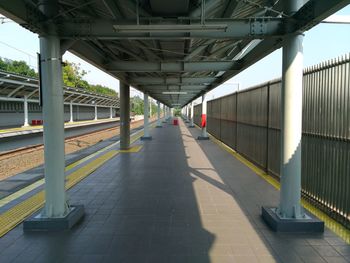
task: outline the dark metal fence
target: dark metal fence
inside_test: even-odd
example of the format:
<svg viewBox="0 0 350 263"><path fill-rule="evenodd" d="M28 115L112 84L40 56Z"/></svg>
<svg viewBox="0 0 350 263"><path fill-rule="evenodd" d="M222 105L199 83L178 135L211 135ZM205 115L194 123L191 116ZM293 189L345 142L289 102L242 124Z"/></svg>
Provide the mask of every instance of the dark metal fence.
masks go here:
<svg viewBox="0 0 350 263"><path fill-rule="evenodd" d="M347 56L332 60L304 70L303 85L302 162L302 193L307 198L345 226L350 227L350 58L349 53ZM255 87L225 96L208 102L208 132L274 176L279 177L280 165L280 118L281 80L275 80ZM199 125L199 117L201 113L200 105L196 105L194 112L194 122Z"/></svg>

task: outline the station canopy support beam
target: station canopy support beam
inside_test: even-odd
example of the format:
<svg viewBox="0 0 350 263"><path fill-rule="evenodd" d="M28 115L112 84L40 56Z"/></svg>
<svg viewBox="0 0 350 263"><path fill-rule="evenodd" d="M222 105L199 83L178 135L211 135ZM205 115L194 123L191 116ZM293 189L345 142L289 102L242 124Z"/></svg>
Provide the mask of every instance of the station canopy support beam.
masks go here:
<svg viewBox="0 0 350 263"><path fill-rule="evenodd" d="M281 118L281 159L280 168L281 178L280 203L277 208L265 207L262 208L262 215L264 219L271 228L276 231L287 232L323 232L325 224L312 216L307 215L302 209L301 204L301 170L302 126L302 108L303 64L303 34L294 34L285 37L283 45L282 72L282 81L281 104L282 111ZM285 10L287 14L294 14L302 5L303 0L290 0L285 2Z"/></svg>
<svg viewBox="0 0 350 263"><path fill-rule="evenodd" d="M96 104L94 107L94 120L98 120L98 109Z"/></svg>
<svg viewBox="0 0 350 263"><path fill-rule="evenodd" d="M152 137L150 136L149 127L149 97L147 93L144 93L144 134L141 138L141 140L152 140Z"/></svg>
<svg viewBox="0 0 350 263"><path fill-rule="evenodd" d="M44 35L40 36L41 71L43 113L44 127L44 153L45 161L44 165L45 173L45 205L39 216L32 217L24 222L23 227L25 231L50 231L65 230L70 228L81 219L84 213L83 206L68 206L65 188L65 169L64 118L63 84L62 73L62 62L60 44L60 38L53 33L52 35ZM56 14L58 2L56 1L42 0L40 7L46 16L51 17Z"/></svg>
<svg viewBox="0 0 350 263"><path fill-rule="evenodd" d="M195 127L194 124L194 104L193 100L190 104L190 123L189 128L193 128Z"/></svg>
<svg viewBox="0 0 350 263"><path fill-rule="evenodd" d="M161 123L161 119L160 114L161 110L160 101L157 101L157 126L155 127L160 128L162 127Z"/></svg>
<svg viewBox="0 0 350 263"><path fill-rule="evenodd" d="M285 33L285 24L291 22L283 18L269 17L271 18L221 19L206 19L205 24L201 24L200 20L191 18L171 19L163 19L161 23L156 23L160 20L144 18L140 20L138 26L133 20L116 20L98 19L94 20L82 19L80 21L77 19L71 20L67 19L60 23L59 28L60 35L62 39L74 39L78 38L83 39L118 40L128 39L133 40L172 39L191 39L195 38L206 39L235 39L239 40L246 39L259 39L264 38L279 37Z"/></svg>
<svg viewBox="0 0 350 263"><path fill-rule="evenodd" d="M202 97L202 102L201 107L202 105L201 123L201 134L202 135L198 136L198 140L208 140L209 138L207 134L206 125L207 127L207 101L206 94L203 94Z"/></svg>
<svg viewBox="0 0 350 263"><path fill-rule="evenodd" d="M23 103L24 111L24 122L23 127L28 127L29 125L28 110L28 96L26 95L25 94Z"/></svg>
<svg viewBox="0 0 350 263"><path fill-rule="evenodd" d="M128 84L127 84L122 81L120 81L120 149L125 150L129 149L130 145L130 88Z"/></svg>
<svg viewBox="0 0 350 263"><path fill-rule="evenodd" d="M188 103L185 107L186 113L185 112L186 116L186 121L185 119L186 123L189 123L189 107Z"/></svg>
<svg viewBox="0 0 350 263"><path fill-rule="evenodd" d="M70 121L68 122L73 123L74 122L73 115L73 103L71 102L69 103L70 113Z"/></svg>

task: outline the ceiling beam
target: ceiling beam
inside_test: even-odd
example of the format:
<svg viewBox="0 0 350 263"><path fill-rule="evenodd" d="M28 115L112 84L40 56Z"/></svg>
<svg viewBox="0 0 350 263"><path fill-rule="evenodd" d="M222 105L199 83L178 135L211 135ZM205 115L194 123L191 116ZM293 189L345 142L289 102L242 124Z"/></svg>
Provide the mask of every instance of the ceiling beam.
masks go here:
<svg viewBox="0 0 350 263"><path fill-rule="evenodd" d="M69 50L71 52L75 55L91 64L95 66L101 70L114 77L116 77L120 80L125 81L125 77L123 74L119 74L108 72L105 67L102 66L105 65L109 59L95 49L87 43L82 41L76 41L73 45Z"/></svg>
<svg viewBox="0 0 350 263"><path fill-rule="evenodd" d="M211 77L134 77L129 80L129 84L144 85L182 85L189 84L206 85L209 83L215 82L219 78Z"/></svg>
<svg viewBox="0 0 350 263"><path fill-rule="evenodd" d="M325 0L310 0L294 14L293 17L297 25L296 30L303 31L301 32L308 30L329 16L333 14L344 7L350 4L350 0L331 0L333 1Z"/></svg>
<svg viewBox="0 0 350 263"><path fill-rule="evenodd" d="M199 72L204 71L215 72L219 71L240 70L240 63L233 61L211 61L189 62L185 62L181 61L175 62L155 62L123 61L114 61L106 64L106 69L111 72Z"/></svg>
<svg viewBox="0 0 350 263"><path fill-rule="evenodd" d="M251 18L247 19L207 19L205 24L201 25L198 19L191 20L183 19L163 19L161 24L157 24L157 20L141 20L139 26L135 22L130 20L93 20L89 21L85 20L67 20L59 24L59 34L62 39L78 38L83 39L90 39L95 38L108 40L129 39L190 39L194 38L209 39L249 39L275 37L285 34L284 28L289 28L284 25L289 21L283 18Z"/></svg>
<svg viewBox="0 0 350 263"><path fill-rule="evenodd" d="M143 87L148 90L153 90L165 91L169 90L173 91L180 90L186 91L191 90L197 92L204 88L203 87L202 85L140 85Z"/></svg>

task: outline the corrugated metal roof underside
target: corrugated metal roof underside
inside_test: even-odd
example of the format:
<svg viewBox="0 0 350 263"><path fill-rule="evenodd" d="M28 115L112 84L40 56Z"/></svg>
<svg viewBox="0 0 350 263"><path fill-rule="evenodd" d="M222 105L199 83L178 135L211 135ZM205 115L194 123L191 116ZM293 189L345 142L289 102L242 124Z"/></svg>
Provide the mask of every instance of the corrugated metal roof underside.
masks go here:
<svg viewBox="0 0 350 263"><path fill-rule="evenodd" d="M306 31L324 18L348 4L350 0L316 0L304 1L306 5L291 18L282 13L283 1L273 0L206 0L203 10L201 0L137 0L98 0L92 1L58 0L58 14L52 19L65 46L72 52L112 75L140 90L147 92L156 99L167 105L184 105L222 83L281 46L285 29L285 23L292 21L294 31ZM40 24L41 15L38 11L38 0L27 1L19 0L6 2L0 0L0 11L25 27L40 34L46 30ZM181 94L163 94L168 91L181 92ZM202 20L202 9L205 15Z"/></svg>

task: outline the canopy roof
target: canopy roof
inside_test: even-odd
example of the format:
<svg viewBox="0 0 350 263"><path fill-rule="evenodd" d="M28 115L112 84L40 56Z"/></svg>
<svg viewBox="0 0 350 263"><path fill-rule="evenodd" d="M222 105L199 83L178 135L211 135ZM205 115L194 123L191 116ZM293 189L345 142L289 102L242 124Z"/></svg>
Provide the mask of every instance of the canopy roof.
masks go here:
<svg viewBox="0 0 350 263"><path fill-rule="evenodd" d="M0 101L23 101L26 95L29 102L39 102L39 84L38 79L24 76L0 70ZM92 106L96 105L100 107L108 107L119 108L119 98L99 94L87 91L81 88L63 87L64 97L64 104L72 103L75 105L88 106Z"/></svg>
<svg viewBox="0 0 350 263"><path fill-rule="evenodd" d="M142 91L169 106L183 106L232 77L262 58L282 46L285 35L301 32L309 29L330 15L349 4L350 0L313 0L305 1L304 6L291 16L287 15L283 12L285 1L281 0L138 0L95 0L91 1L75 0L60 0L49 8L53 16L47 19L41 11L47 0L0 0L0 12L32 31L40 35L51 34L59 34L63 53L67 49L106 72Z"/></svg>

